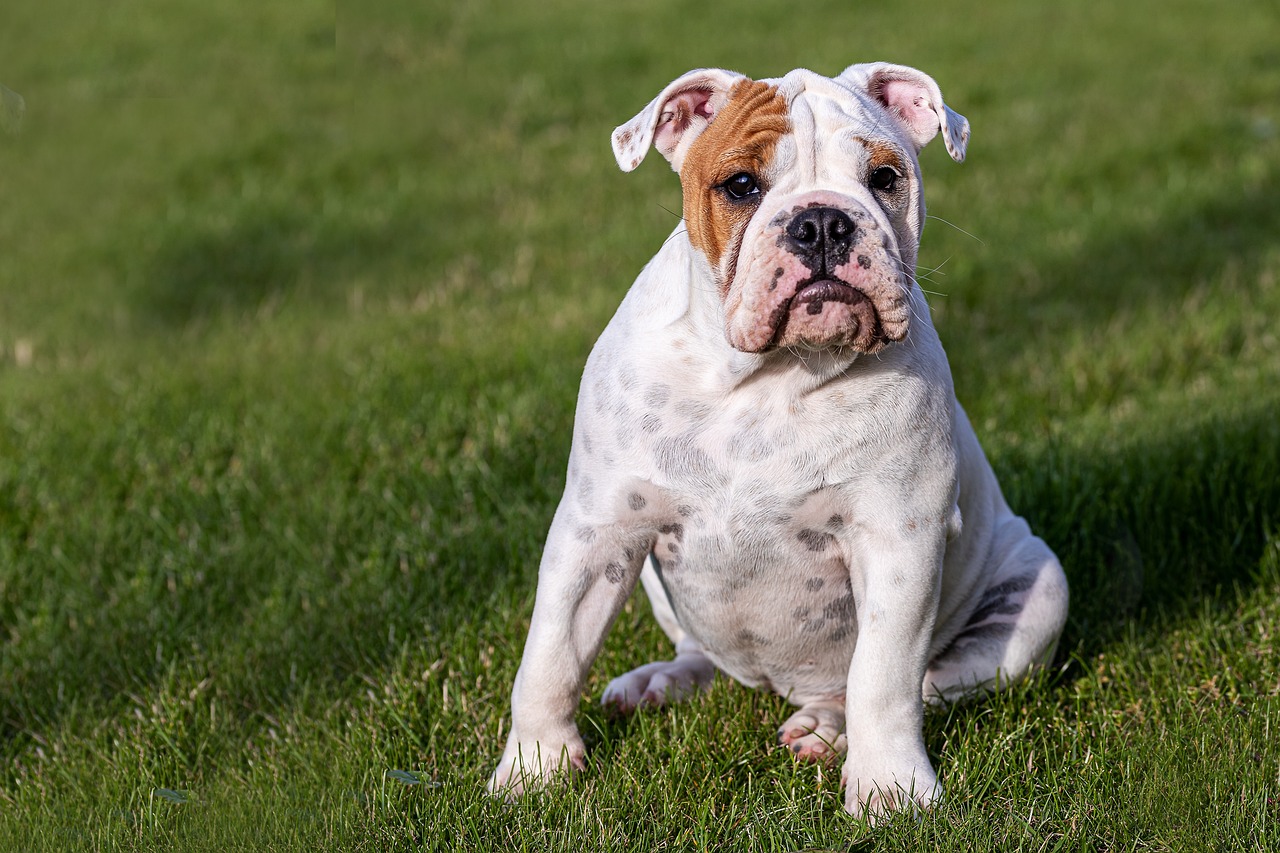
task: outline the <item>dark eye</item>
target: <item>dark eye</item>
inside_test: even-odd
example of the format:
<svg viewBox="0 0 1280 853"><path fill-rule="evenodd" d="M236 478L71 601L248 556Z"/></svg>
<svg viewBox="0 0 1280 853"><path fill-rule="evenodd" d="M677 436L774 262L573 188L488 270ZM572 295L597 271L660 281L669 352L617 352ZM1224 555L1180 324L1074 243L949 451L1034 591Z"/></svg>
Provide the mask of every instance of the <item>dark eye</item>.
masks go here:
<svg viewBox="0 0 1280 853"><path fill-rule="evenodd" d="M877 168L871 172L868 183L874 189L887 192L891 191L895 188L899 175L895 168L885 165Z"/></svg>
<svg viewBox="0 0 1280 853"><path fill-rule="evenodd" d="M721 186L730 197L736 200L740 200L759 193L759 186L754 176L745 172L734 175L725 181Z"/></svg>

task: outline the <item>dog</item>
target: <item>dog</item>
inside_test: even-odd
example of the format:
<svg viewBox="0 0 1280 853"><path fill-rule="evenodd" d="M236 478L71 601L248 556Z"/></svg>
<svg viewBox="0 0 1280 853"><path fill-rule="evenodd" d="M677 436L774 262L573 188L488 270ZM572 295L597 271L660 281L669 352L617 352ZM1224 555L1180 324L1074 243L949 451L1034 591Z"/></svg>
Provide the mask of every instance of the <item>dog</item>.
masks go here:
<svg viewBox="0 0 1280 853"><path fill-rule="evenodd" d="M584 745L574 721L584 681L611 625L638 581L675 649L674 659L646 664L609 682L602 701L622 711L674 702L709 686L719 671L750 687L774 690L799 708L779 729L779 739L801 760L834 762L842 752L846 810L871 819L933 803L943 794L922 737L924 705L1000 689L1051 661L1066 618L1069 591L1060 561L1008 506L955 393L948 363L914 272L925 211L918 152L939 133L953 160L964 160L970 124L945 104L935 80L914 68L880 62L853 65L832 79L803 69L762 81L721 69L696 69L675 80L611 138L619 167L631 172L655 146L680 176L684 219L639 276L588 358L578 400L566 484L542 554L532 621L512 694L512 726L489 790L509 797L585 763Z"/></svg>

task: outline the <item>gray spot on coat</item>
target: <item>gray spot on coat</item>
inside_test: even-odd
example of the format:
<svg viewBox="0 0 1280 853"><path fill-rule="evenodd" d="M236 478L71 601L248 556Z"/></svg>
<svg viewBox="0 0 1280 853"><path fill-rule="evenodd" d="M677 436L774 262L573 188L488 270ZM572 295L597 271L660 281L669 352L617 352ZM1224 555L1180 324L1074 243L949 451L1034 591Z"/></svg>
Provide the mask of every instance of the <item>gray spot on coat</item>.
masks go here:
<svg viewBox="0 0 1280 853"><path fill-rule="evenodd" d="M1010 579L987 589L983 594L982 603L998 598L1003 598L1011 594L1025 591L1031 588L1036 580L1036 574L1029 574Z"/></svg>
<svg viewBox="0 0 1280 853"><path fill-rule="evenodd" d="M756 463L764 462L775 454L777 447L766 440L759 430L752 429L736 433L730 440L727 447L728 454L733 459Z"/></svg>
<svg viewBox="0 0 1280 853"><path fill-rule="evenodd" d="M685 399L676 404L675 411L679 416L694 422L701 422L711 415L713 410L710 404L693 399Z"/></svg>
<svg viewBox="0 0 1280 853"><path fill-rule="evenodd" d="M834 541L834 537L830 534L821 532L806 528L797 533L797 539L803 543L809 551L816 552L821 552L826 550Z"/></svg>
<svg viewBox="0 0 1280 853"><path fill-rule="evenodd" d="M968 625L978 625L994 615L1012 615L1020 613L1023 608L1023 602L1011 599L1015 596L1031 588L1034 584L1036 579L1035 575L1026 575L1011 579L986 590L978 606L968 620Z"/></svg>
<svg viewBox="0 0 1280 853"><path fill-rule="evenodd" d="M854 612L854 595L850 592L840 598L833 601L826 605L823 610L824 618L846 623L852 620Z"/></svg>
<svg viewBox="0 0 1280 853"><path fill-rule="evenodd" d="M677 542L683 541L684 529L683 525L678 523L673 523L669 524L659 525L658 532L663 535L672 535Z"/></svg>
<svg viewBox="0 0 1280 853"><path fill-rule="evenodd" d="M723 473L708 454L696 445L692 435L687 434L658 441L654 449L655 463L659 470L668 475L681 478L694 477L705 481L709 481L723 478Z"/></svg>
<svg viewBox="0 0 1280 853"><path fill-rule="evenodd" d="M670 386L660 383L649 386L644 395L644 401L645 405L651 408L659 408L666 404L670 397L671 391Z"/></svg>
<svg viewBox="0 0 1280 853"><path fill-rule="evenodd" d="M1015 629L1015 624L1008 622L996 622L969 628L954 639L951 643L935 660L939 661L948 657L957 657L969 654L977 647L998 645L1003 643L1011 636Z"/></svg>

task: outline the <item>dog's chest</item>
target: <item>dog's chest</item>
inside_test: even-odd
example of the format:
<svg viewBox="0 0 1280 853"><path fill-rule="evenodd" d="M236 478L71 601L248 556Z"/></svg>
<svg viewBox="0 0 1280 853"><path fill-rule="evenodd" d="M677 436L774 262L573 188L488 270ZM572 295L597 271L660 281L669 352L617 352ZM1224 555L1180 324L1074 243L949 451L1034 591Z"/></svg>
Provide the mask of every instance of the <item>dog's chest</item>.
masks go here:
<svg viewBox="0 0 1280 853"><path fill-rule="evenodd" d="M665 418L679 427L668 431L639 432L630 450L648 464L648 475L635 494L656 516L658 535L654 548L662 581L682 626L702 643L718 664L738 680L798 694L826 695L842 691L857 633L850 579L850 557L844 545L854 524L848 494L859 473L859 439L837 397L800 401L762 397L717 406L672 395Z"/></svg>
<svg viewBox="0 0 1280 853"><path fill-rule="evenodd" d="M744 683L766 685L778 690L822 694L837 692L842 685L857 634L849 565L837 535L847 523L835 512L824 519L810 516L812 507L794 507L788 511L786 502L762 501L756 505L744 502L725 516L705 512L695 503L687 520L662 526L654 550L661 579L682 627L699 640L721 667Z"/></svg>

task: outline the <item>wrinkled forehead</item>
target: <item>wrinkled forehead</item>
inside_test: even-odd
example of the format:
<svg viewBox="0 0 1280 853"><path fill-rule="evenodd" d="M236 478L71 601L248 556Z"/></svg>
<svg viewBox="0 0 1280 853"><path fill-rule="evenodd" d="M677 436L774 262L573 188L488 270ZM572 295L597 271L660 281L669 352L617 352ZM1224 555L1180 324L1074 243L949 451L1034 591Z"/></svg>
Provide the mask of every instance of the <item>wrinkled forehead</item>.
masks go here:
<svg viewBox="0 0 1280 853"><path fill-rule="evenodd" d="M774 87L786 103L791 124L797 137L808 139L817 148L828 142L843 143L853 138L865 143L870 140L893 141L908 147L899 127L893 122L882 106L860 87L848 85L843 80L829 78L804 69L798 69L781 78L761 81Z"/></svg>

